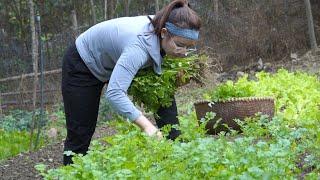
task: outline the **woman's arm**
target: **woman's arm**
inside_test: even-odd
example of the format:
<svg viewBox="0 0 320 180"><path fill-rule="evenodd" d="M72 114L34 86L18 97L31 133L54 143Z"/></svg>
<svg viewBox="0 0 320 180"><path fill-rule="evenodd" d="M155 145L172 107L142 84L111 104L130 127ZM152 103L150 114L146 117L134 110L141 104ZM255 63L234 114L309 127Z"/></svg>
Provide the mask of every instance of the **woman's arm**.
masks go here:
<svg viewBox="0 0 320 180"><path fill-rule="evenodd" d="M127 95L127 91L134 77L140 68L142 68L147 62L150 57L146 50L138 45L133 45L126 48L120 57L116 64L109 81L108 86L106 93L106 97L108 101L111 105L117 112L136 124L147 134L151 136L157 134L158 134L159 130L144 116L142 114L134 105Z"/></svg>
<svg viewBox="0 0 320 180"><path fill-rule="evenodd" d="M144 131L147 135L152 136L156 136L160 139L162 139L162 134L159 130L159 129L154 126L145 116L141 115L142 116L139 116L137 120L134 121L134 123L140 127L140 129Z"/></svg>

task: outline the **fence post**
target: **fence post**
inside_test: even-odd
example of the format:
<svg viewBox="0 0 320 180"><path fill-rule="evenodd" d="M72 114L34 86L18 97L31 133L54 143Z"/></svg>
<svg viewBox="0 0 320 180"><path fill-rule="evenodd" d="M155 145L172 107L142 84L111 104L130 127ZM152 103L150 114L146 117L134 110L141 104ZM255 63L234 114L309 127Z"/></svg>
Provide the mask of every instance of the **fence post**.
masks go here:
<svg viewBox="0 0 320 180"><path fill-rule="evenodd" d="M18 101L19 104L20 102L20 107L23 107L24 105L24 94L25 88L23 88L23 83L24 79L22 75L21 74L20 85L19 83L20 94L19 94L17 99Z"/></svg>
<svg viewBox="0 0 320 180"><path fill-rule="evenodd" d="M38 75L37 77L38 71L38 60L39 56L38 51L38 45L36 29L35 24L35 15L34 4L33 0L30 0L28 1L30 13L30 28L32 40L31 48L33 64L34 81L33 84L33 111L32 122L30 130L30 150L32 150L33 144L33 136L35 124L35 119L36 103L37 95L36 93L38 81Z"/></svg>
<svg viewBox="0 0 320 180"><path fill-rule="evenodd" d="M44 67L44 61L42 45L43 45L41 38L41 21L39 13L36 17L38 29L38 38L40 59L40 98L41 96L40 103L40 119L37 120L37 133L35 145L35 147L36 149L39 144L40 137L41 131L41 123L44 122L44 95L43 91L44 83L44 73L43 75Z"/></svg>
<svg viewBox="0 0 320 180"><path fill-rule="evenodd" d="M2 105L2 93L0 91L0 118L1 118L3 114Z"/></svg>

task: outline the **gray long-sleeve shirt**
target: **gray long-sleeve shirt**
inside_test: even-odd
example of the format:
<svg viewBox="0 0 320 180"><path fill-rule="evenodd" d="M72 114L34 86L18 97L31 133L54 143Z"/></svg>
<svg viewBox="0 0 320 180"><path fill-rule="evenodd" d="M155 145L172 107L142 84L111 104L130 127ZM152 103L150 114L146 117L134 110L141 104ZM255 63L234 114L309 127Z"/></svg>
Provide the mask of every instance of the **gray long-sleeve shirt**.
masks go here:
<svg viewBox="0 0 320 180"><path fill-rule="evenodd" d="M81 57L92 73L100 80L104 82L109 81L105 95L108 101L115 110L132 121L137 119L142 114L134 105L127 95L127 91L134 77L139 69L152 65L154 70L157 74L161 74L161 68L162 58L160 54L160 42L158 37L153 32L154 28L147 16L139 16L135 17L124 17L103 22L95 25L80 35L76 40L76 47Z"/></svg>

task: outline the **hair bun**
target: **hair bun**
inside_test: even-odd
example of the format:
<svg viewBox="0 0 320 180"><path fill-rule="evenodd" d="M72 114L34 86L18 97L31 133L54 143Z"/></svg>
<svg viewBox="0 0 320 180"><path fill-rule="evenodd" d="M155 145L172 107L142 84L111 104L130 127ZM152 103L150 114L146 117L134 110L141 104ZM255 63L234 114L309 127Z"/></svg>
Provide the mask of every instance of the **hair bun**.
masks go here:
<svg viewBox="0 0 320 180"><path fill-rule="evenodd" d="M185 6L190 8L191 7L189 1L188 0L184 0L184 8Z"/></svg>
<svg viewBox="0 0 320 180"><path fill-rule="evenodd" d="M189 4L188 0L184 0L185 4Z"/></svg>
<svg viewBox="0 0 320 180"><path fill-rule="evenodd" d="M181 0L179 1L178 1L174 7L175 8L188 7L190 7L190 5L188 1L189 0Z"/></svg>

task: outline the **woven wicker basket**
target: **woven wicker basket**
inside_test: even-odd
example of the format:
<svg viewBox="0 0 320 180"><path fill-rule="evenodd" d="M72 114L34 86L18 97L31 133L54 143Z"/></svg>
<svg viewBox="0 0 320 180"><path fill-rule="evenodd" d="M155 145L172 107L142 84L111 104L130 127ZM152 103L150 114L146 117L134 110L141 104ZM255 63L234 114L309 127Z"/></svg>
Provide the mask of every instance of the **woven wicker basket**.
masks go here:
<svg viewBox="0 0 320 180"><path fill-rule="evenodd" d="M243 121L246 117L254 117L258 113L270 116L268 118L272 118L274 114L274 99L267 97L264 98L250 97L247 98L232 98L228 100L212 103L205 101L194 103L198 120L199 119L204 118L207 112L212 112L216 113L216 117L207 123L206 128L208 130L208 134L212 134L214 135L222 131L229 131L223 124L227 124L232 129L240 131L240 126L233 119L238 119ZM213 128L216 123L220 119L222 120L217 124L216 128Z"/></svg>

